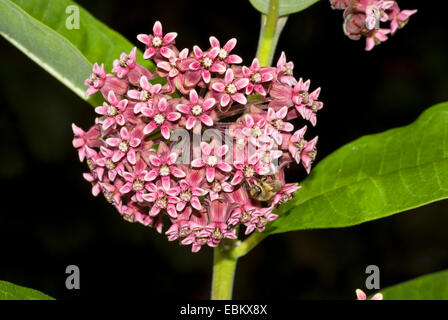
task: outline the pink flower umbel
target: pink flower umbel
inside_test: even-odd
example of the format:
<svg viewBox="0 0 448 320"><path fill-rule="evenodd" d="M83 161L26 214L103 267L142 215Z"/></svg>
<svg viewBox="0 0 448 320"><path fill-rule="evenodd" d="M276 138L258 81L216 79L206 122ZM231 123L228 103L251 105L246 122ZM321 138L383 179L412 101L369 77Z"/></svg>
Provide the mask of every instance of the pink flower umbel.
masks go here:
<svg viewBox="0 0 448 320"><path fill-rule="evenodd" d="M366 44L365 50L370 51L375 46L387 40L387 34L394 34L398 29L403 27L408 21L410 16L416 13L418 10L405 10L401 11L396 1L376 0L329 0L333 9L345 9L343 16L344 20L343 26L344 32L351 40L358 40L365 36ZM383 25L389 22L389 27Z"/></svg>
<svg viewBox="0 0 448 320"><path fill-rule="evenodd" d="M176 107L177 110L182 113L187 117L186 122L186 129L189 130L193 128L196 124L201 122L209 127L213 125L213 120L210 116L209 110L215 105L216 101L214 98L203 99L199 97L195 90L191 90L189 96L189 103L183 104L178 104Z"/></svg>
<svg viewBox="0 0 448 320"><path fill-rule="evenodd" d="M178 34L174 32L167 33L164 37L162 30L162 25L158 20L153 27L153 35L139 34L137 37L138 40L146 45L146 49L143 56L144 59L151 59L155 57L158 53L165 58L169 58L173 53L170 47L174 45L174 41Z"/></svg>
<svg viewBox="0 0 448 320"><path fill-rule="evenodd" d="M375 294L371 299L367 299L367 297L365 293L360 289L356 289L356 292L357 300L383 300L383 295L380 293Z"/></svg>
<svg viewBox="0 0 448 320"><path fill-rule="evenodd" d="M316 155L317 137L308 141L304 123L295 128L297 122L307 120L316 126L317 112L324 105L318 100L320 88L310 92L310 82L294 77L294 64L282 53L275 67L263 66L255 58L249 67L242 65L242 59L235 52L237 40L232 38L223 45L214 37L210 37L210 48L204 51L196 45L191 49L179 50L175 44L176 33L163 34L160 22L155 22L152 35L139 34L138 39L145 44L144 57L157 66L154 73L137 63L136 48L114 60L111 74L95 62L91 76L85 81L88 96L100 90L105 102L95 109L97 116L92 127L87 132L73 124L73 144L81 161L86 161L89 171L82 175L91 185L91 192L95 197L101 193L125 220L153 228L182 245L191 245L191 251L196 252L205 246L216 247L226 238L231 246L236 237L263 231L277 217L276 208L300 195L298 183L286 181L288 166L301 162L308 174ZM401 12L395 5L387 8L371 0L379 6L366 8L363 15L370 14L369 24L389 18L400 28L408 20L409 12ZM363 36L370 36L378 30L373 28ZM156 75L161 78L157 80L158 84L152 82ZM377 7L381 12L376 16ZM339 7L345 4L334 4ZM366 19L360 16L363 23Z"/></svg>

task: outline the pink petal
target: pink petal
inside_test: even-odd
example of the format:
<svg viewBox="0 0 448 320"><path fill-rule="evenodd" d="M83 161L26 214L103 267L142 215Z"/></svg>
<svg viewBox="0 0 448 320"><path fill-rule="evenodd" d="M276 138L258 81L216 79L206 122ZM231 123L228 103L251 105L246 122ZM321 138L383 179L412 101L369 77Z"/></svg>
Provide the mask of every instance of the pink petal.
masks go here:
<svg viewBox="0 0 448 320"><path fill-rule="evenodd" d="M192 116L189 116L187 120L186 127L187 130L189 130L195 126L197 120L196 117Z"/></svg>
<svg viewBox="0 0 448 320"><path fill-rule="evenodd" d="M171 174L177 178L182 178L186 176L185 172L181 170L177 167L175 166L171 166L170 169Z"/></svg>
<svg viewBox="0 0 448 320"><path fill-rule="evenodd" d="M212 84L212 89L218 92L223 92L225 89L225 85L222 83L220 82L216 82Z"/></svg>
<svg viewBox="0 0 448 320"><path fill-rule="evenodd" d="M212 182L214 180L215 176L215 168L213 167L208 167L207 165L206 170L206 178L208 182Z"/></svg>
<svg viewBox="0 0 448 320"><path fill-rule="evenodd" d="M178 104L176 107L176 109L182 113L186 114L190 114L191 108L189 105L185 104Z"/></svg>
<svg viewBox="0 0 448 320"><path fill-rule="evenodd" d="M153 32L154 36L162 37L163 34L162 27L161 23L158 21L156 21L153 27Z"/></svg>
<svg viewBox="0 0 448 320"><path fill-rule="evenodd" d="M177 33L175 32L169 32L171 33L167 33L163 38L163 42L165 45L169 45L170 44L174 41L177 36Z"/></svg>
<svg viewBox="0 0 448 320"><path fill-rule="evenodd" d="M207 111L215 105L216 101L214 98L207 98L209 99L205 99L202 103L202 106L205 112L206 111Z"/></svg>
<svg viewBox="0 0 448 320"><path fill-rule="evenodd" d="M202 122L203 123L207 126L211 126L213 125L213 121L211 117L210 116L206 114L201 114L199 118Z"/></svg>
<svg viewBox="0 0 448 320"><path fill-rule="evenodd" d="M150 133L154 131L154 130L158 128L158 125L154 122L156 121L152 121L144 127L143 132L145 135Z"/></svg>
<svg viewBox="0 0 448 320"><path fill-rule="evenodd" d="M168 140L170 137L170 129L167 123L164 123L161 127L161 133L164 138Z"/></svg>
<svg viewBox="0 0 448 320"><path fill-rule="evenodd" d="M233 95L232 94L232 99L237 102L243 105L245 105L247 103L247 99L246 99L245 95L244 95L241 93L237 93Z"/></svg>
<svg viewBox="0 0 448 320"><path fill-rule="evenodd" d="M234 54L227 56L226 62L230 64L237 64L242 63L243 60L242 59L240 56Z"/></svg>
<svg viewBox="0 0 448 320"><path fill-rule="evenodd" d="M209 83L211 78L211 75L209 71L205 69L204 68L201 72L202 79L203 79L205 83Z"/></svg>

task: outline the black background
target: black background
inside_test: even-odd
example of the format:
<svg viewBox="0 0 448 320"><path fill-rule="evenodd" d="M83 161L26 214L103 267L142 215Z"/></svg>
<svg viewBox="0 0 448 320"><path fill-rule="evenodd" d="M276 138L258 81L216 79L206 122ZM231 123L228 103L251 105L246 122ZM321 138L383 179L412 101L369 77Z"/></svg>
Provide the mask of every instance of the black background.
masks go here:
<svg viewBox="0 0 448 320"><path fill-rule="evenodd" d="M212 249L206 248L193 255L188 247L181 247L149 228L125 222L103 197L92 198L89 184L82 179L81 173L86 171L86 164L80 164L72 144L71 122L87 129L95 117L93 109L6 41L0 38L0 149L1 208L0 221L0 279L41 290L58 299L99 298L208 299L211 277ZM369 52L364 51L364 41L351 41L342 33L342 11L332 11L327 1L321 1L307 10L291 16L281 36L275 61L282 49L295 64L295 76L312 79L312 87L322 86L321 98L325 104L319 114L317 127L311 132L319 135L317 161L346 143L358 137L411 123L425 109L436 103L448 100L447 30L443 10L432 1L402 1L398 3L405 9L420 9L408 25L385 43ZM448 267L447 200L352 228L294 232L270 237L239 262L235 280L234 299L354 299L354 289L364 287L366 265L377 264L381 271L381 286L385 287L424 274L444 269ZM259 13L246 1L95 1L82 0L78 2L96 17L138 45L135 35L150 32L155 21L160 19L166 31L178 31L178 48L191 47L196 44L205 49L212 34L223 42L235 36L238 40L236 51L249 65L255 53L260 22ZM71 264L79 265L81 272L81 289L70 291L65 288L65 267ZM294 180L303 179L303 170L288 174Z"/></svg>

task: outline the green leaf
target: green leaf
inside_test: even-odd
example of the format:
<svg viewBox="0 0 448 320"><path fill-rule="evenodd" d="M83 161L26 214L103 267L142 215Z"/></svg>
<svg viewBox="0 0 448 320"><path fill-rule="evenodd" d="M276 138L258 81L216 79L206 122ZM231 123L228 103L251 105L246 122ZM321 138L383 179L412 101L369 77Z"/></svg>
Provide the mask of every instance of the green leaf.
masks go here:
<svg viewBox="0 0 448 320"><path fill-rule="evenodd" d="M0 281L0 300L53 300L55 299L39 291L16 285L9 282L4 281Z"/></svg>
<svg viewBox="0 0 448 320"><path fill-rule="evenodd" d="M322 160L302 183L302 188L296 192L296 197L283 205L278 209L279 218L269 225L267 232L276 233L305 229L345 227L384 217L443 199L448 197L448 103L442 103L428 109L413 123L405 127L393 129L379 134L364 136L340 148Z"/></svg>
<svg viewBox="0 0 448 320"><path fill-rule="evenodd" d="M279 16L289 15L303 10L307 8L320 0L280 0ZM268 14L269 4L269 0L249 0L252 5L259 11L264 14Z"/></svg>
<svg viewBox="0 0 448 320"><path fill-rule="evenodd" d="M93 62L104 63L107 71L111 69L113 60L118 58L122 52L128 52L135 46L122 36L96 19L85 10L74 2L69 0L0 0L0 34L4 37L34 61L73 91L84 100L85 91L84 80L90 75ZM79 29L67 29L66 21L74 11L65 12L68 6L76 6L79 10ZM138 51L138 63L139 63L153 70L153 64L142 59L142 53ZM99 93L94 97L89 99L90 104L99 105Z"/></svg>
<svg viewBox="0 0 448 320"><path fill-rule="evenodd" d="M448 300L448 270L443 271L423 276L417 278L403 283L386 288L380 291L383 295L385 300Z"/></svg>

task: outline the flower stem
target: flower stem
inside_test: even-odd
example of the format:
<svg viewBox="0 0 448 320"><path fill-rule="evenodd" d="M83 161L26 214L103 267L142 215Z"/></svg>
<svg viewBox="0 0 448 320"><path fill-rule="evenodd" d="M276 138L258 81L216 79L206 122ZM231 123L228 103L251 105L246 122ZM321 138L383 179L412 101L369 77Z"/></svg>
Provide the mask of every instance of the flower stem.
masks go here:
<svg viewBox="0 0 448 320"><path fill-rule="evenodd" d="M233 258L225 248L223 245L220 245L214 249L214 257L213 276L212 285L211 300L230 300L232 296L233 283L237 260L237 258Z"/></svg>
<svg viewBox="0 0 448 320"><path fill-rule="evenodd" d="M255 232L245 240L235 247L229 252L229 255L235 259L237 259L245 255L261 242L261 241L265 239L268 235L267 233L259 232Z"/></svg>
<svg viewBox="0 0 448 320"><path fill-rule="evenodd" d="M267 15L262 14L261 21L261 28L257 51L256 55L260 62L261 66L270 66L272 62L275 51L280 34L287 20L287 16L279 17L279 0L269 0L269 7Z"/></svg>
<svg viewBox="0 0 448 320"><path fill-rule="evenodd" d="M214 260L211 299L214 300L230 300L232 297L233 284L237 261L241 257L248 253L251 250L260 242L268 236L268 234L257 232L248 237L245 241L234 241L232 246L221 244L214 249Z"/></svg>

